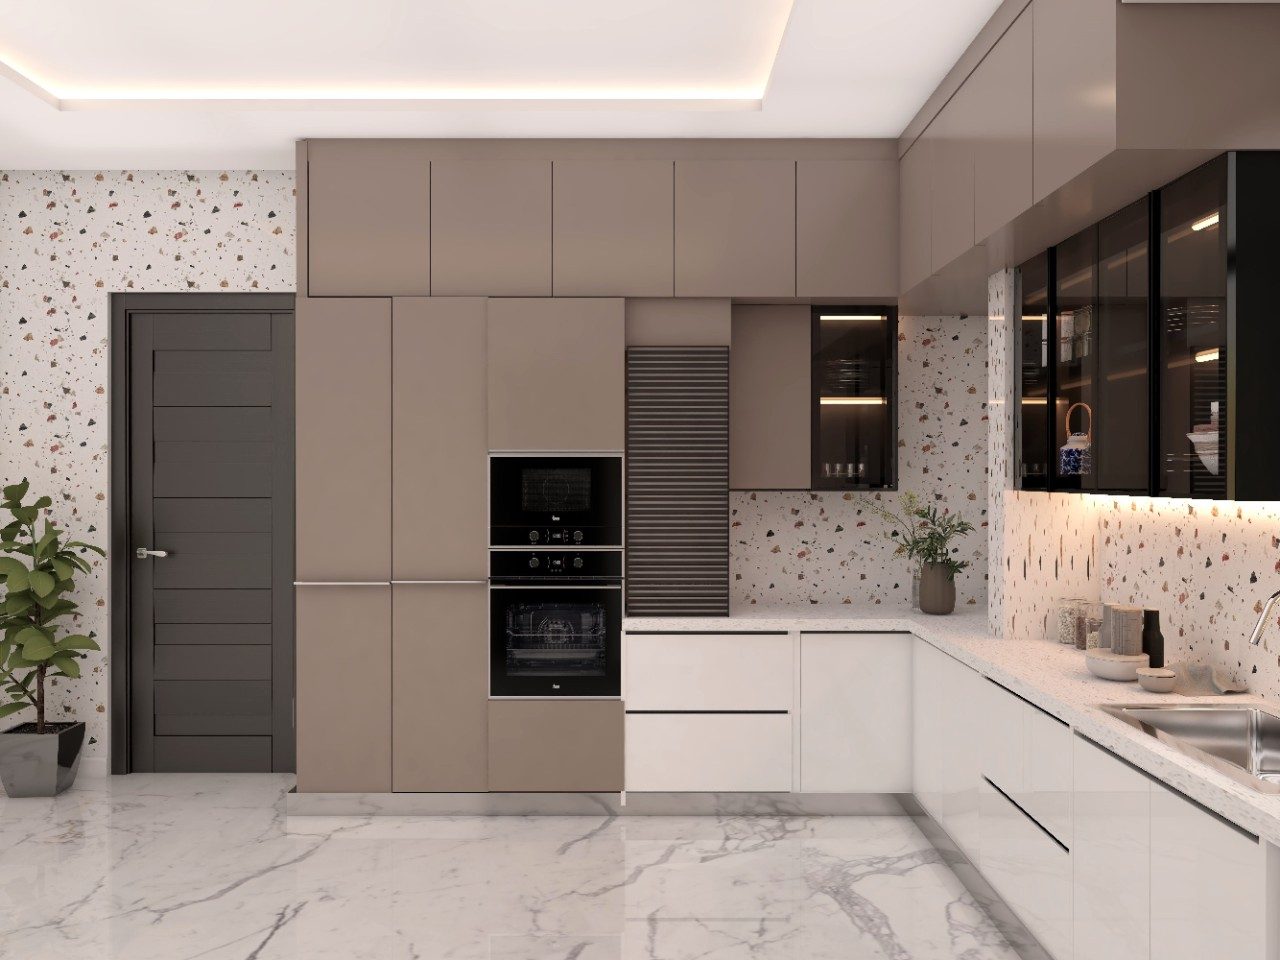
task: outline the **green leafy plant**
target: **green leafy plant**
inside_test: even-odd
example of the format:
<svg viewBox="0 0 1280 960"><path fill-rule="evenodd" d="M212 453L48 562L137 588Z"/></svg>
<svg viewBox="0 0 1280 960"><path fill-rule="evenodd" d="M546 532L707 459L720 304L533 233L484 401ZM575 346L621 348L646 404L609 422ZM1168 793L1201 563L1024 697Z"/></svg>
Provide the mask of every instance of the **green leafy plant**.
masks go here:
<svg viewBox="0 0 1280 960"><path fill-rule="evenodd" d="M51 497L41 496L29 504L22 503L30 488L25 478L20 483L4 486L2 507L15 518L0 529L0 574L6 588L0 619L4 639L0 639L0 682L5 696L0 697L0 719L32 706L36 712L36 733L46 733L46 680L55 677L78 678L81 673L78 662L86 651L101 649L90 634L66 633L57 621L74 616L78 605L69 599L76 573L92 570L84 555L87 550L105 557L105 551L89 543L62 540L64 532L46 518L41 532L37 529L41 513L52 505Z"/></svg>
<svg viewBox="0 0 1280 960"><path fill-rule="evenodd" d="M899 509L895 512L878 499L866 496L859 498L859 505L880 518L888 526L883 535L896 544L895 556L905 556L916 564L917 569L926 564L940 564L946 567L952 577L970 564L956 558L960 548L952 546L952 541L973 531L974 527L960 515L938 510L936 505L925 505L921 497L911 492L904 492L899 499Z"/></svg>

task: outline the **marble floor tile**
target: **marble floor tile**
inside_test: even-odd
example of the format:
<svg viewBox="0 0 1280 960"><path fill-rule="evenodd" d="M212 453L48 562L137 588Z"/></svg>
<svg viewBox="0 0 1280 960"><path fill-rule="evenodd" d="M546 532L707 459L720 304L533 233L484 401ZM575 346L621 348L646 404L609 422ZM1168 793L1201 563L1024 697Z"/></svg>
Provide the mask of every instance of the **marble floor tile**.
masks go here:
<svg viewBox="0 0 1280 960"><path fill-rule="evenodd" d="M119 960L605 960L1017 960L1014 953L908 818L901 816L821 817L736 816L662 817L284 817L282 800L292 778L262 775L136 775L88 781L54 800L0 800L0 959Z"/></svg>

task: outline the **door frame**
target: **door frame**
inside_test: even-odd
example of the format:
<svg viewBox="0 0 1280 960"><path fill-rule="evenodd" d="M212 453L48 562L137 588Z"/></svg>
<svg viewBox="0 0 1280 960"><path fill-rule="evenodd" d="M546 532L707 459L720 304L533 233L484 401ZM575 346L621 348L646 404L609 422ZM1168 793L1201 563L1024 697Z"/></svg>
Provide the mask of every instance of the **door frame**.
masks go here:
<svg viewBox="0 0 1280 960"><path fill-rule="evenodd" d="M272 293L193 292L187 293L111 293L110 303L109 445L108 449L110 521L108 561L110 616L110 708L109 762L111 774L133 773L132 743L132 656L129 640L132 566L128 552L131 526L130 447L131 348L130 316L137 313L204 311L232 314L273 312L295 314L295 293ZM288 667L284 677L277 676L273 654L273 700L286 677L291 699L294 686L293 545L290 533L287 564L273 563L273 650L277 617L284 611ZM283 492L291 519L294 507L293 486ZM290 759L296 755L296 743L289 741L287 755ZM284 441L293 446L293 430Z"/></svg>

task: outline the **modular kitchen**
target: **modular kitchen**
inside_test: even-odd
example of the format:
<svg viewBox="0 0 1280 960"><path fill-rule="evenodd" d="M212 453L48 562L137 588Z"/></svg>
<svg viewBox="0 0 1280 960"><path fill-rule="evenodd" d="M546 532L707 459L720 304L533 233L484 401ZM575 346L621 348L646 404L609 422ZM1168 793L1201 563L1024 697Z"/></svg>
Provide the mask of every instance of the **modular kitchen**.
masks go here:
<svg viewBox="0 0 1280 960"><path fill-rule="evenodd" d="M1017 0L888 5L762 0L692 9L640 2L621 14L566 0L538 14L500 1L476 11L378 1L304 27L288 2L225 64L201 47L148 59L144 11L60 11L63 47L27 13L0 47L0 117L25 131L0 149L0 302L5 332L0 775L0 958L474 958L484 960L885 957L981 960L1280 960L1280 450L1272 441L1280 205L1280 7L1270 4ZM299 28L313 53L281 52Z"/></svg>

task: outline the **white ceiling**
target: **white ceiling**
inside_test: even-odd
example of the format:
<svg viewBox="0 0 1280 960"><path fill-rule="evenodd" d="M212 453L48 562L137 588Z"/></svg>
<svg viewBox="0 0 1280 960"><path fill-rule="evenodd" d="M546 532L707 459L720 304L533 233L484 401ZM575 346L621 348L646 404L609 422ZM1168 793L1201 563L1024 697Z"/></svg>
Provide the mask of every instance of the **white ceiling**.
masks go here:
<svg viewBox="0 0 1280 960"><path fill-rule="evenodd" d="M290 168L294 140L305 137L892 137L899 134L1001 0L521 0L117 0L107 4L77 0L0 0L0 168Z"/></svg>

